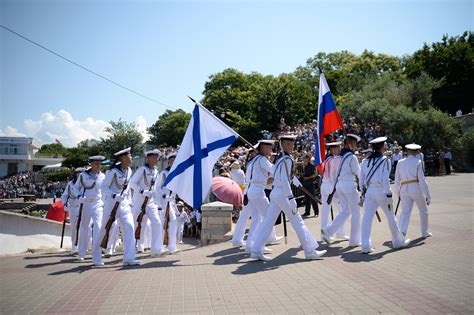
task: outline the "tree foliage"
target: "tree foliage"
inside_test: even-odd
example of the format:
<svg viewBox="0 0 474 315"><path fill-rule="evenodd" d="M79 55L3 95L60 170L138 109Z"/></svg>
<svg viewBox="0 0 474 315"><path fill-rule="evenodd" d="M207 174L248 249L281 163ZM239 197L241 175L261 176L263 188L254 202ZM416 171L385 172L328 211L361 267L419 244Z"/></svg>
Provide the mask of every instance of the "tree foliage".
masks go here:
<svg viewBox="0 0 474 315"><path fill-rule="evenodd" d="M174 111L168 110L158 118L158 120L151 126L147 130L151 137L148 143L152 144L159 147L173 146L175 147L181 143L192 115L187 113L180 109Z"/></svg>
<svg viewBox="0 0 474 315"><path fill-rule="evenodd" d="M453 37L443 36L441 41L429 45L425 43L422 49L418 50L411 56L407 58L405 71L409 78L418 78L422 72L425 72L435 79L442 80L442 85L433 92L433 101L436 106L442 110L447 112L453 114L459 109L466 113L470 112L474 102L474 91L472 88L474 85L474 34L470 31L458 36Z"/></svg>
<svg viewBox="0 0 474 315"><path fill-rule="evenodd" d="M58 143L53 143L49 144L43 144L37 153L41 155L54 156L63 156L66 150L66 149L62 144Z"/></svg>
<svg viewBox="0 0 474 315"><path fill-rule="evenodd" d="M132 155L141 155L143 148L143 137L139 131L138 131L135 123L129 123L119 119L117 122L110 121L110 126L105 128L105 130L108 134L107 138L101 138L100 142L100 146L104 155L108 158L112 159L115 152L119 151L128 147L131 147Z"/></svg>

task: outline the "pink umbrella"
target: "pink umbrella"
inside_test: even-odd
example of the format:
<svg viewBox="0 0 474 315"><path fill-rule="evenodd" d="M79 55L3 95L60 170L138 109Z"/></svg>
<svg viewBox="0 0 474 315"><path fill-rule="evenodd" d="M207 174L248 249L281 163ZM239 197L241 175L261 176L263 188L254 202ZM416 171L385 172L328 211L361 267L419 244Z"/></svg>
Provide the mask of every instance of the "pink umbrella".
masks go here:
<svg viewBox="0 0 474 315"><path fill-rule="evenodd" d="M237 183L231 179L225 177L217 176L212 178L212 183L211 190L218 199L223 202L231 204L236 207L242 206L243 202L243 195L241 187Z"/></svg>

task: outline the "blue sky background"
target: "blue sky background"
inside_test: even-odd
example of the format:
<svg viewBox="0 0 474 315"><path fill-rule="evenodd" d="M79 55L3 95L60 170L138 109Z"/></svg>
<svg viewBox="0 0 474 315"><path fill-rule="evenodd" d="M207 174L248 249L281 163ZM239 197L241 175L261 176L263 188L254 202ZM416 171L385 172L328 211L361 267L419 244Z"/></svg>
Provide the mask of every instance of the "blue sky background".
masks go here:
<svg viewBox="0 0 474 315"><path fill-rule="evenodd" d="M256 71L276 75L294 70L319 51L331 52L343 50L360 53L365 49L399 56L413 53L425 43L439 41L444 34L459 35L466 30L473 30L473 1L204 1L82 1L0 0L0 19L2 24L47 47L128 87L175 108L181 108L190 112L193 105L185 95L201 98L204 85L210 75L230 67L246 72ZM83 137L99 136L105 121L123 119L139 123L141 128L153 124L166 108L121 89L5 31L0 28L0 106L0 132L4 134L18 133L38 137L40 141L47 142L58 136L68 145L73 145Z"/></svg>

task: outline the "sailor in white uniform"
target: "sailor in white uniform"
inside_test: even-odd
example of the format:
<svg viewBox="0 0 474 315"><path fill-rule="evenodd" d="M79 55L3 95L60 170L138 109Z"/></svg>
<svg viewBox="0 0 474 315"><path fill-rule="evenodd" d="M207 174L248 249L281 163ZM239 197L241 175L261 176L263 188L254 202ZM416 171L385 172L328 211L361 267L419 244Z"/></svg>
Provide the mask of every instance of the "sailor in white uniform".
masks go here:
<svg viewBox="0 0 474 315"><path fill-rule="evenodd" d="M290 154L295 144L296 136L287 135L280 137L282 152L275 162L273 169L273 189L270 196L270 205L264 220L259 229L252 247L251 254L251 258L258 260L267 261L271 259L263 254L265 244L268 239L277 218L282 210L292 225L300 242L305 254L305 259L315 259L325 254L326 250L321 251L315 250L318 248L318 244L305 225L303 220L298 211L296 201L292 192L290 183L292 180L299 185L301 185L293 174L293 160Z"/></svg>
<svg viewBox="0 0 474 315"><path fill-rule="evenodd" d="M429 205L431 201L431 196L423 170L423 162L417 158L418 151L421 149L421 146L416 144L409 144L405 146L409 155L407 158L400 160L397 166L395 174L395 179L394 192L399 195L402 211L400 217L400 229L403 234L406 235L408 228L411 212L415 202L419 210L421 234L422 237L428 237L433 235L428 228L428 210L427 205Z"/></svg>
<svg viewBox="0 0 474 315"><path fill-rule="evenodd" d="M351 216L351 230L349 242L349 246L360 246L360 210L358 205L359 199L359 194L357 190L356 177L359 176L360 168L357 157L352 153L357 149L357 144L360 140L359 136L352 134L347 134L344 144L344 148L338 156L334 158L334 166L337 170L333 181L335 185L335 194L340 203L341 211L330 225L321 229L322 236L325 242L330 243L331 236L343 226L346 220Z"/></svg>
<svg viewBox="0 0 474 315"><path fill-rule="evenodd" d="M100 170L101 163L106 157L98 155L89 157L90 168L79 175L79 177L74 186L75 193L79 198L79 208L82 203L82 213L79 224L78 249L79 261L84 261L90 239L90 233L89 235L91 220L93 225L93 229L92 233L93 237L92 242L92 256L102 254L100 247L99 232L102 222L103 211L102 186L105 176Z"/></svg>
<svg viewBox="0 0 474 315"><path fill-rule="evenodd" d="M77 225L76 227L78 217L79 207L79 201L75 191L74 186L77 181L79 176L85 169L82 167L75 169L74 175L74 179L68 182L66 187L61 196L61 199L64 206L65 210L69 212L70 223L71 233L71 255L77 254L78 252L77 246L75 244Z"/></svg>
<svg viewBox="0 0 474 315"><path fill-rule="evenodd" d="M137 243L137 252L144 252L146 245L146 229L148 218L151 222L151 258L163 254L163 225L158 211L158 206L154 201L154 192L156 187L158 176L158 171L156 167L160 152L156 149L145 152L146 158L146 163L137 169L130 180L130 185L134 192L132 202L132 210L134 218L135 228L137 230L137 219L142 210L146 196L148 199L145 205L145 214L141 222L141 232L140 239Z"/></svg>
<svg viewBox="0 0 474 315"><path fill-rule="evenodd" d="M130 166L132 162L131 147L117 152L114 155L116 159L112 167L106 174L103 184L102 189L105 196L104 213L101 228L99 234L100 243L104 239L106 225L111 215L115 204L118 203L118 206L115 218L122 232L123 240L123 266L135 265L139 265L140 261L135 259L135 249L134 224L133 217L130 205L131 203L131 191L129 183L132 173ZM103 265L102 260L100 255L93 255L93 261L95 265L99 266Z"/></svg>
<svg viewBox="0 0 474 315"><path fill-rule="evenodd" d="M340 214L340 209L339 202L335 194L329 205L328 201L328 197L332 192L334 188L334 179L337 173L337 170L334 165L334 157L338 156L341 150L340 147L342 143L339 141L335 142L330 142L326 144L330 151L330 155L327 155L322 167L323 170L321 188L321 200L323 204L321 212L321 229L325 228L333 222L330 216L332 206L333 210L333 214L337 210ZM347 240L350 239L346 236L345 225L344 223L336 232L336 238ZM323 239L322 234L321 235L321 239Z"/></svg>
<svg viewBox="0 0 474 315"><path fill-rule="evenodd" d="M159 174L155 194L154 199L157 204L159 209L161 208L160 212L163 225L165 229L163 232L163 237L165 240L165 233L167 233L168 242L167 247L168 254L174 254L178 252L176 236L178 227L177 217L176 194L164 186L164 184L172 166L176 157L176 153L171 153L167 155L168 162L168 166ZM168 226L168 230L166 230L166 226Z"/></svg>
<svg viewBox="0 0 474 315"><path fill-rule="evenodd" d="M367 254L374 251L371 239L371 231L374 214L378 208L382 209L387 219L392 238L392 244L393 248L401 248L405 247L409 244L410 240L405 240L400 230L395 217L394 212L392 194L390 187L390 182L391 164L389 158L383 155L385 151L385 145L386 137L379 137L369 142L371 144L374 151L369 158L363 160L359 178L359 185L362 189L363 195L361 199L364 206L364 213L362 221L362 253Z"/></svg>

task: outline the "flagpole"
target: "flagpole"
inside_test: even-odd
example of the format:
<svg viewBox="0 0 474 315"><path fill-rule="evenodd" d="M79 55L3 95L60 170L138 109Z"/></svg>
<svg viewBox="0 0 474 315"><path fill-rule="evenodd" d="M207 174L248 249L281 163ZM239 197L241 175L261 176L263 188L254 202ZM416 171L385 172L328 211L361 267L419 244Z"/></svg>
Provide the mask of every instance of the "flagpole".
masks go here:
<svg viewBox="0 0 474 315"><path fill-rule="evenodd" d="M242 141L251 148L254 148L254 146L248 141L231 128L221 120L218 118L210 111L201 104L189 96L187 97L205 111L212 116L215 120L223 125L230 131L238 136L241 141Z"/></svg>

